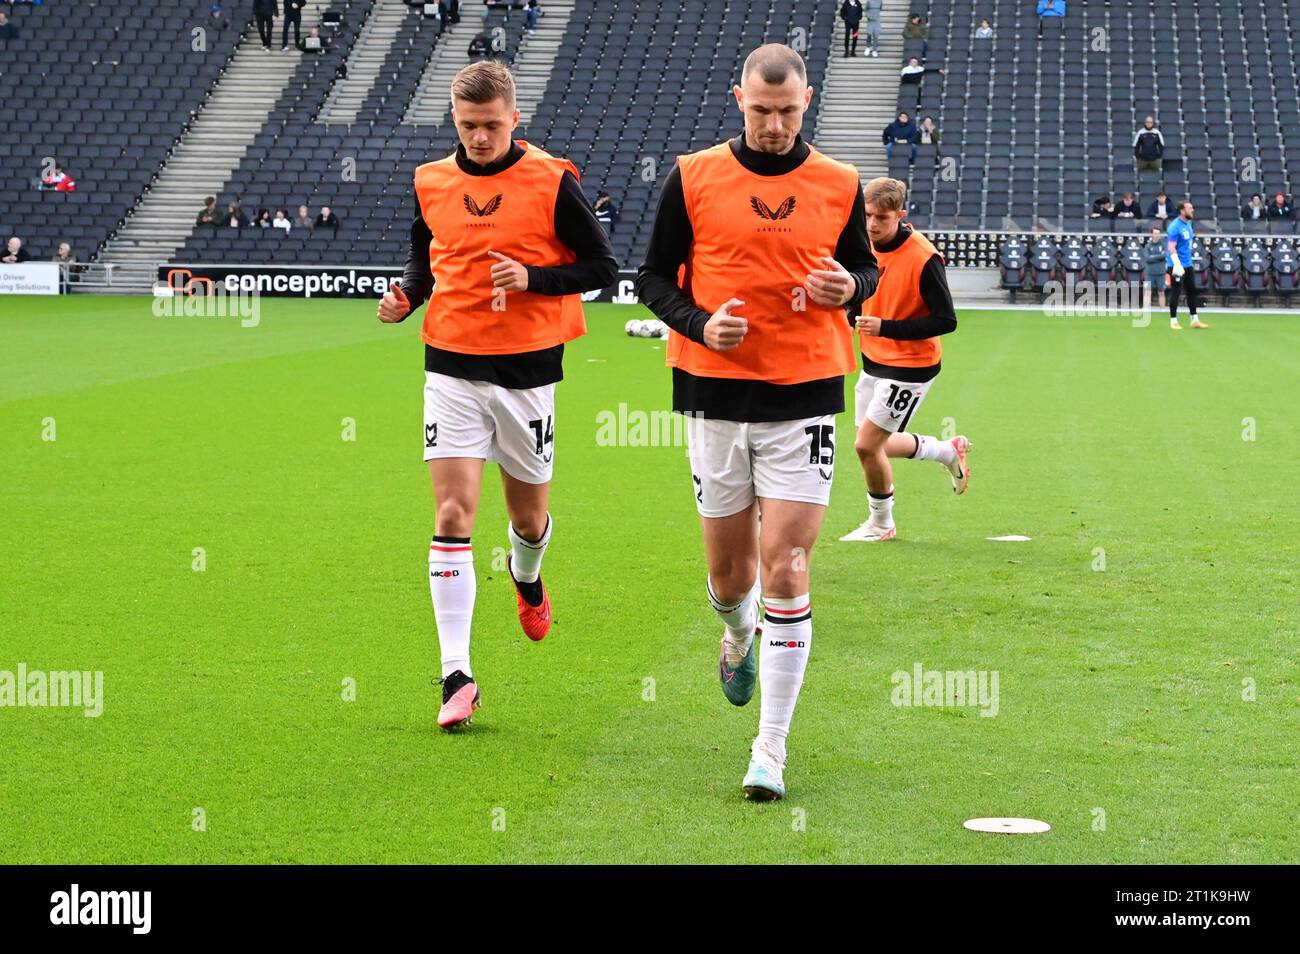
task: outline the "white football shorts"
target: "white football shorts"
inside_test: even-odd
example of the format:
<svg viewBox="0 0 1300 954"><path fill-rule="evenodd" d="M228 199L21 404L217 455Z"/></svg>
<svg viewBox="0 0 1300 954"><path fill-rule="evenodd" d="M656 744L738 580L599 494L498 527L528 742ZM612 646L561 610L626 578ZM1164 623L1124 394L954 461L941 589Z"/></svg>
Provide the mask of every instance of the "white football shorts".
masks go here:
<svg viewBox="0 0 1300 954"><path fill-rule="evenodd" d="M473 381L426 371L424 395L425 460L462 457L496 461L510 476L527 483L537 484L549 482L552 478L554 446L554 383L530 389L511 389L487 382Z"/></svg>
<svg viewBox="0 0 1300 954"><path fill-rule="evenodd" d="M828 505L833 476L835 452L835 415L830 415L780 422L745 423L687 415L688 446L697 508L701 516L714 518L729 516L747 509L758 497Z"/></svg>

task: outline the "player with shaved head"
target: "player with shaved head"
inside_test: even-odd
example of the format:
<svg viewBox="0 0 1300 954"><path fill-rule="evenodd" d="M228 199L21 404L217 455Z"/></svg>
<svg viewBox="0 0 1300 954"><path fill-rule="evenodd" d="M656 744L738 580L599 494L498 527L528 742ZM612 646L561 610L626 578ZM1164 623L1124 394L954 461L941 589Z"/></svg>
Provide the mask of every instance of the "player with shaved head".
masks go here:
<svg viewBox="0 0 1300 954"><path fill-rule="evenodd" d="M637 295L671 329L666 361L672 368L673 410L686 416L694 495L701 520L708 569L707 600L725 624L717 668L725 697L735 705L747 704L759 684L761 717L742 788L748 798L766 800L783 797L786 744L813 637L808 564L829 498L835 458L835 415L844 409L844 375L854 367L850 314L875 288L878 273L866 230L864 203L856 170L817 151L799 135L812 95L801 55L785 45L767 44L749 54L733 96L743 119L743 133L726 142L680 158L662 188L646 259L637 276Z"/></svg>

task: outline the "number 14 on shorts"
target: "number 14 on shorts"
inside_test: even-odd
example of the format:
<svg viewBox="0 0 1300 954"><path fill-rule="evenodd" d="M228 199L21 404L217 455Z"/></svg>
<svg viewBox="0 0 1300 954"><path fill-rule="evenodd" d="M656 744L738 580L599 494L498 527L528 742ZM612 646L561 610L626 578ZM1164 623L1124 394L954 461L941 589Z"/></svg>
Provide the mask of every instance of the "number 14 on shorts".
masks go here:
<svg viewBox="0 0 1300 954"><path fill-rule="evenodd" d="M528 421L529 427L534 431L535 443L535 453L544 460L549 462L553 455L554 447L554 434L553 419L552 415L547 415L544 422L541 418Z"/></svg>

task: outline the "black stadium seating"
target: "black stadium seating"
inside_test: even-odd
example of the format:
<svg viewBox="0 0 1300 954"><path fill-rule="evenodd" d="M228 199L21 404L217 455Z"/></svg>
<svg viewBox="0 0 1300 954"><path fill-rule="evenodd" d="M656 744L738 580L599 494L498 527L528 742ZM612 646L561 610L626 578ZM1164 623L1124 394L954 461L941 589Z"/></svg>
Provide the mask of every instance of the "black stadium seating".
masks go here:
<svg viewBox="0 0 1300 954"><path fill-rule="evenodd" d="M68 241L82 261L91 257L147 186L233 52L239 28L206 33L206 52L193 52L191 30L201 23L206 4L52 3L3 5L20 34L16 40L0 41L0 80L6 93L0 99L0 123L4 145L4 187L0 191L0 232L19 235L34 258L50 258L60 242ZM46 157L62 164L79 187L71 194L37 189Z"/></svg>
<svg viewBox="0 0 1300 954"><path fill-rule="evenodd" d="M688 2L669 20L661 5L639 0L581 3L570 24L549 85L531 122L515 135L574 161L590 199L601 187L610 193L622 214L612 233L615 254L625 266L636 266L643 252L660 183L678 154L705 147L737 133L742 124L729 90L747 51L762 42L794 39L796 28L830 37L835 11L824 7L804 9L752 0L726 5ZM411 16L399 36L398 51L360 113L364 120L350 127L325 125L315 120L335 71L329 59L305 63L260 138L259 147L245 158L222 201L238 197L247 209L331 205L343 220L337 237L277 236L249 243L244 234L196 234L177 255L177 261L259 261L271 253L277 262L399 264L405 260L414 208L410 182L415 165L446 154L455 146L453 129L405 125L401 121L437 39L433 22ZM821 86L830 47L823 41L807 52L810 83ZM357 0L346 5L345 28L358 31L370 3ZM515 48L520 19L493 10L494 23L511 23L506 59ZM347 156L357 159L357 180L344 182L338 171Z"/></svg>
<svg viewBox="0 0 1300 954"><path fill-rule="evenodd" d="M1069 0L1067 17L1039 41L1033 0L930 0L929 67L945 68L944 74L929 74L920 88L900 87L898 109L934 117L941 134L941 153L955 159L958 176L945 178L939 166L894 161L890 173L910 181L921 220L945 224L971 222L988 229L1045 227L1064 231L1111 230L1112 223L1085 220L1092 199L1134 191L1144 211L1162 185L1173 200L1189 195L1198 206L1198 217L1225 231L1241 231L1240 209L1252 193L1290 192L1300 166L1300 86L1295 65L1300 46L1300 4L1252 0L1227 5L1215 0L1180 0L1175 6L1136 0ZM1145 115L1155 115L1166 142L1164 171L1137 171L1132 149L1133 134ZM991 41L973 38L980 18L989 18L996 34ZM1117 231L1143 229L1146 223L1131 220L1114 226ZM1296 222L1286 221L1260 230L1292 232Z"/></svg>
<svg viewBox="0 0 1300 954"><path fill-rule="evenodd" d="M918 86L900 86L896 106L937 119L941 146L922 148L914 166L900 150L888 167L910 183L917 224L969 229L1042 228L1087 239L1090 233L1146 231L1143 219L1113 222L1085 218L1095 196L1135 191L1144 209L1162 184L1173 199L1189 194L1197 204L1200 234L1253 233L1269 241L1269 287L1294 292L1295 270L1274 243L1297 223L1242 223L1239 209L1250 193L1290 192L1300 138L1300 85L1294 65L1300 46L1300 9L1295 2L1180 0L1176 11L1139 0L1070 0L1067 17L1038 36L1032 0L916 0L931 22L927 66L943 68ZM226 64L252 8L249 0L225 4L233 23L200 56L190 51L189 30L200 23L208 4L108 4L98 0L65 0L11 9L23 37L0 48L0 67L11 94L0 103L8 176L0 197L0 231L21 234L36 257L48 257L57 241L70 240L83 260L91 258L138 200ZM612 238L620 261L634 267L643 252L660 185L675 156L735 135L741 124L729 91L746 51L763 41L804 41L811 83L820 89L833 51L838 3L779 4L754 0L690 0L674 6L643 0L579 0L539 107L519 136L574 160L589 196L604 187L621 210ZM337 235L196 234L175 260L398 265L405 257L413 206L410 186L413 167L452 149L454 132L401 122L437 43L434 22L413 12L406 20L356 123L346 126L320 123L319 114L374 0L334 0L329 9L341 19L330 52L304 57L280 101L219 199L239 199L246 209L331 205L344 222ZM1158 117L1167 145L1164 172L1136 172L1131 146L1134 129L1148 112ZM70 196L33 188L45 156L62 162L81 187ZM1023 263L1027 283L1038 287L1063 265L1054 244L1050 255L1031 245ZM516 51L522 23L516 15L507 28L507 60ZM1079 275L1097 271L1090 239L1082 263L1070 258ZM974 40L974 25L987 16L994 26L993 41ZM1203 250L1197 279L1213 287L1209 255Z"/></svg>

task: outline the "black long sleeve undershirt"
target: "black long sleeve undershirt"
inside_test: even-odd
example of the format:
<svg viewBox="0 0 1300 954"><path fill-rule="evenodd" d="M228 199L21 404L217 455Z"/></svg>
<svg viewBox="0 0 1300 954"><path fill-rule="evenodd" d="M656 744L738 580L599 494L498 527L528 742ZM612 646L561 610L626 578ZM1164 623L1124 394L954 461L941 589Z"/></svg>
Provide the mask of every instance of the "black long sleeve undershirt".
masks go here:
<svg viewBox="0 0 1300 954"><path fill-rule="evenodd" d="M880 336L897 340L918 340L947 334L956 330L957 320L941 257L936 253L927 262L922 271L919 284L920 293L930 310L927 315L905 320L881 320Z"/></svg>
<svg viewBox="0 0 1300 954"><path fill-rule="evenodd" d="M552 296L574 294L611 285L617 277L618 263L613 254L607 233L597 219L576 178L567 171L561 179L555 206L554 222L557 238L578 257L574 263L555 266L527 266L529 292ZM432 233L419 208L417 196L416 215L411 228L411 241L401 286L411 305L412 312L430 296L433 286L433 277L430 271L429 250Z"/></svg>
<svg viewBox="0 0 1300 954"><path fill-rule="evenodd" d="M672 329L698 343L703 343L703 329L712 314L701 307L677 285L678 270L687 259L694 236L686 206L679 168L674 166L667 178L659 199L646 257L637 274L636 289L639 299ZM834 258L854 277L855 293L844 308L852 310L874 291L878 278L877 265L866 230L865 206L861 190L857 189L850 216L837 240ZM749 149L739 136L732 144L733 153L746 168L759 174L784 174L797 167L808 156L808 147L800 138L787 156L772 156Z"/></svg>
<svg viewBox="0 0 1300 954"><path fill-rule="evenodd" d="M555 296L571 294L608 286L616 279L618 266L607 236L573 174L565 171L557 191L554 218L556 237L577 256L573 263L555 266L530 266L526 264L529 292ZM563 344L534 351L499 355L469 355L425 345L425 370L469 380L487 382L514 389L534 388L563 380ZM401 287L411 304L409 316L432 294L434 282L428 255L433 233L424 218L417 199L416 215L411 228L411 241ZM456 161L461 171L474 176L494 175L510 167L525 154L516 142L501 161L483 166L469 161L461 147L457 146ZM486 283L490 263L484 262L484 279Z"/></svg>

